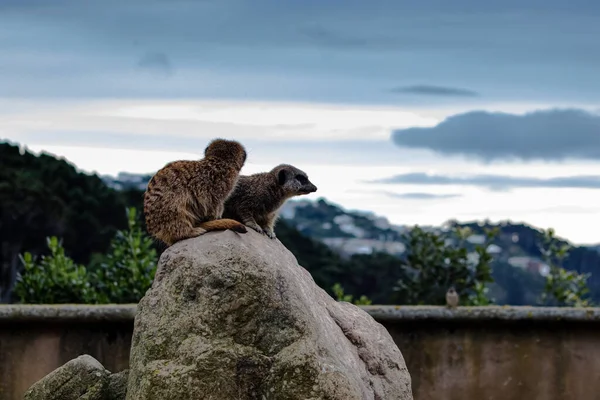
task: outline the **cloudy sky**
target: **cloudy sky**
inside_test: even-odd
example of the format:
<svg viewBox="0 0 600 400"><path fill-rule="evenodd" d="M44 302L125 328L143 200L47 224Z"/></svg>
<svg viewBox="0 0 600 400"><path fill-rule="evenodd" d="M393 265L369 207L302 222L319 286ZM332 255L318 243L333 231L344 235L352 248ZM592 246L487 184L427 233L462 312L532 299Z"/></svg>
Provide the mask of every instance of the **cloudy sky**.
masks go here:
<svg viewBox="0 0 600 400"><path fill-rule="evenodd" d="M532 0L492 2L469 0L406 1L306 0L301 1L227 0L130 0L126 1L4 0L0 2L0 138L66 157L84 171L112 174L122 171L148 173L173 160L199 158L208 140L217 137L240 139L250 153L244 173L262 171L284 161L305 170L320 189L308 198L324 197L349 209L371 210L399 224L439 224L451 218L505 220L555 228L558 234L576 243L600 243L600 50L600 3L593 1Z"/></svg>

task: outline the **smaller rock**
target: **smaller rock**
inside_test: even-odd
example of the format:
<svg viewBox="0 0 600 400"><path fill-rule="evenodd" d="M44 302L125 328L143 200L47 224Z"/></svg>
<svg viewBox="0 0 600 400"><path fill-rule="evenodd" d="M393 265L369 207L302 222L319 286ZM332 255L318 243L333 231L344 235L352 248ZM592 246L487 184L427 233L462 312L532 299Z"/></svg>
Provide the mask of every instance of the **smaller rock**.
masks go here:
<svg viewBox="0 0 600 400"><path fill-rule="evenodd" d="M128 380L129 372L128 368L118 373L111 374L109 378L108 389L108 393L107 400L126 400L126 395Z"/></svg>
<svg viewBox="0 0 600 400"><path fill-rule="evenodd" d="M108 387L110 372L105 369L101 363L94 358L88 355L82 355L70 361L53 371L31 386L24 396L24 400L105 400Z"/></svg>

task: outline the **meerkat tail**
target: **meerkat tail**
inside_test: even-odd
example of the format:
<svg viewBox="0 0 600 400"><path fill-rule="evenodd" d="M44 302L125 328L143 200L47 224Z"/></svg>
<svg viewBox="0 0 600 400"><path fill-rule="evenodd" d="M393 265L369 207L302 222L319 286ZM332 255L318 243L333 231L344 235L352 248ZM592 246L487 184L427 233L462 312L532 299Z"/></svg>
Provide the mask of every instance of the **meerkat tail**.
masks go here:
<svg viewBox="0 0 600 400"><path fill-rule="evenodd" d="M232 219L228 219L220 219L208 221L199 224L199 227L207 231L211 231L230 230L240 233L246 233L247 229L245 225L239 222Z"/></svg>

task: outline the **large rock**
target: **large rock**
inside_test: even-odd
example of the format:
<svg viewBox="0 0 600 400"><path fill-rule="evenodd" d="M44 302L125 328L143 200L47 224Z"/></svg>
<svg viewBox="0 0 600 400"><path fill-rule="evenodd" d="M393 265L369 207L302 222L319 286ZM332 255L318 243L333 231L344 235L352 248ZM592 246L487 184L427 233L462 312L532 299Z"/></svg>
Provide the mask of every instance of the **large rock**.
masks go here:
<svg viewBox="0 0 600 400"><path fill-rule="evenodd" d="M386 330L368 314L352 304L337 302L315 284L309 273L297 264L295 257L279 242L250 230L242 236L231 231L214 232L175 244L162 254L153 286L139 304L132 342L127 400L213 399L261 399L313 400L412 399L410 376L401 353Z"/></svg>
<svg viewBox="0 0 600 400"><path fill-rule="evenodd" d="M110 372L105 369L100 362L88 355L82 355L70 361L53 371L37 382L25 393L24 400L105 400L109 381Z"/></svg>

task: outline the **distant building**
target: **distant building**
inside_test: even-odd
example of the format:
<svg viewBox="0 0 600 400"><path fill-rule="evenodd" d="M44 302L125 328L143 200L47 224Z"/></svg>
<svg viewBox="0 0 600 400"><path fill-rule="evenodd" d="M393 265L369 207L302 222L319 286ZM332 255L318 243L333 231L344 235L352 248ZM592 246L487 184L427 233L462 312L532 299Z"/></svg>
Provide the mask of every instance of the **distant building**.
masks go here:
<svg viewBox="0 0 600 400"><path fill-rule="evenodd" d="M529 272L539 274L543 276L547 276L549 274L550 268L547 264L540 260L534 257L522 256L509 257L508 262L509 264L514 267L520 268Z"/></svg>
<svg viewBox="0 0 600 400"><path fill-rule="evenodd" d="M375 227L384 230L390 229L392 227L391 226L387 218L383 217L373 217L372 221Z"/></svg>
<svg viewBox="0 0 600 400"><path fill-rule="evenodd" d="M398 256L402 254L406 249L404 244L400 242L386 241L381 241L373 239L349 238L332 237L322 239L322 242L344 257L349 257L354 254L370 254L374 252L384 252L389 254Z"/></svg>
<svg viewBox="0 0 600 400"><path fill-rule="evenodd" d="M479 263L480 258L479 254L475 252L471 252L467 253L467 263L473 266L477 265L478 261Z"/></svg>
<svg viewBox="0 0 600 400"><path fill-rule="evenodd" d="M125 172L120 172L116 178L111 176L102 176L101 179L110 187L116 190L133 189L142 190L142 191L146 190L147 185L150 179L151 179L151 175L134 174Z"/></svg>
<svg viewBox="0 0 600 400"><path fill-rule="evenodd" d="M485 235L477 234L472 234L474 235L470 235L467 239L466 238L467 242L474 244L484 244L486 240L486 236Z"/></svg>
<svg viewBox="0 0 600 400"><path fill-rule="evenodd" d="M489 254L501 254L503 250L500 246L494 244L490 244L486 249Z"/></svg>
<svg viewBox="0 0 600 400"><path fill-rule="evenodd" d="M366 236L364 229L357 227L355 224L354 218L351 216L346 214L342 214L333 218L333 222L337 224L340 230L344 232L354 236L358 238L361 238Z"/></svg>

